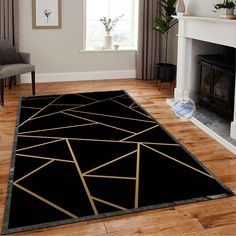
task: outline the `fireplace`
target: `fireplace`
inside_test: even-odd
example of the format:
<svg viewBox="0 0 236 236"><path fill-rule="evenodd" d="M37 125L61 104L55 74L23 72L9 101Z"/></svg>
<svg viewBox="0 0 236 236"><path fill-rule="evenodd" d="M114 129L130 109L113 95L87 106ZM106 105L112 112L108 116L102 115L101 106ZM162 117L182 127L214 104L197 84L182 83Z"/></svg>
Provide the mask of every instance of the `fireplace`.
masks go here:
<svg viewBox="0 0 236 236"><path fill-rule="evenodd" d="M224 118L228 118L231 122L233 118L234 100L235 74L235 64L234 59L230 59L230 56L225 58L221 55L198 55L199 61L200 82L199 97L199 104L217 113Z"/></svg>
<svg viewBox="0 0 236 236"><path fill-rule="evenodd" d="M215 109L218 113L221 105L223 108L222 114L227 108L227 116L232 118L230 123L229 121L229 130L230 138L236 140L236 94L233 90L228 93L228 87L235 88L235 60L236 38L236 26L235 21L222 18L188 16L187 16L174 16L179 20L178 33L177 76L174 97L176 99L184 97L191 97L195 102L199 102L199 95L207 94L205 98L200 98L203 105L209 98L211 102L206 103L211 109ZM199 55L206 55L221 54L217 46L221 46L234 49L234 60L230 60L234 62L234 69L222 68L217 64L202 59L202 71L199 70ZM202 129L231 151L236 154L236 145L232 145L225 139L221 137L211 130L203 123L197 121L193 117L192 121ZM208 83L206 80L204 85L203 85L204 81L200 82L200 73L208 73ZM209 104L214 101L215 105L210 107ZM206 87L200 89L201 85ZM215 88L211 86L215 84ZM205 75L206 79L207 80L207 75Z"/></svg>

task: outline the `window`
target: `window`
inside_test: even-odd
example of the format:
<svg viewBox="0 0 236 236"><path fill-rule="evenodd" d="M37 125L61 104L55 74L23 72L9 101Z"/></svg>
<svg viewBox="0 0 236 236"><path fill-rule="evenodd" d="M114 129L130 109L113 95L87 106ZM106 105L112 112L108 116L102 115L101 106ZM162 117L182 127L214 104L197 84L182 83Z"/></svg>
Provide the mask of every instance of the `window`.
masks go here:
<svg viewBox="0 0 236 236"><path fill-rule="evenodd" d="M138 0L84 0L85 6L84 10L85 14L84 21L85 19L84 45L85 49L90 50L101 49L104 45L104 35L106 35L104 25L100 22L100 18L104 17L108 17L112 19L123 14L123 17L120 18L113 31L111 32L113 40L113 44L119 44L120 48L127 49L136 49L137 39L137 10Z"/></svg>

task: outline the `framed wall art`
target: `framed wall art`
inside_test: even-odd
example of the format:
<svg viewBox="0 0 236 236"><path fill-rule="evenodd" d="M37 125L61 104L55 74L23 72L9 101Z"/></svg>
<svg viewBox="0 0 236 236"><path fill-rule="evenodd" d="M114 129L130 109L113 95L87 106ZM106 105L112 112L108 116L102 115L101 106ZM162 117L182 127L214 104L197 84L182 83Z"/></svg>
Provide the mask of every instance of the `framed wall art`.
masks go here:
<svg viewBox="0 0 236 236"><path fill-rule="evenodd" d="M61 29L62 25L61 18L61 0L32 0L32 25L33 29Z"/></svg>

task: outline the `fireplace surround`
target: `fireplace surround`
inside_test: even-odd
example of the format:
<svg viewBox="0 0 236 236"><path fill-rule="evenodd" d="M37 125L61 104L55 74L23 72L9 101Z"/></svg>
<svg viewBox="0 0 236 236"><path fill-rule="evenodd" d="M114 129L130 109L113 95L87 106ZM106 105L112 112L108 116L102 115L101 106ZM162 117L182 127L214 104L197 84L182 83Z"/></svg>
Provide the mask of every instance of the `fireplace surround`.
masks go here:
<svg viewBox="0 0 236 236"><path fill-rule="evenodd" d="M222 18L214 18L190 16L174 16L179 20L178 37L177 72L176 87L174 93L174 98L177 99L183 97L189 97L196 101L198 100L199 82L199 74L198 55L216 54L218 46L221 45L236 49L236 21ZM211 131L203 124L193 118L192 121L218 141L231 151L236 154L236 147L220 137L215 133ZM231 138L236 139L236 98L234 94L234 103L232 115L232 121L230 127L230 134Z"/></svg>

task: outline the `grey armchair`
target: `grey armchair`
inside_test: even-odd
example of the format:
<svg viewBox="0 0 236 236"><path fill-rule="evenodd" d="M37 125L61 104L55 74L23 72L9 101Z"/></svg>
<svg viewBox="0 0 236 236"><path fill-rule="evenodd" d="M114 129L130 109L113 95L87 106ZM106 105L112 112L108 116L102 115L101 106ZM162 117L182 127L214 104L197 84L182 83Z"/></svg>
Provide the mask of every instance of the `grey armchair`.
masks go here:
<svg viewBox="0 0 236 236"><path fill-rule="evenodd" d="M6 78L10 78L9 87L11 88L14 76L25 73L31 72L32 86L32 94L35 95L35 66L31 64L30 63L30 53L17 52L15 48L11 46L11 42L8 40L0 40L0 85L1 101L2 107L4 104L4 81Z"/></svg>

